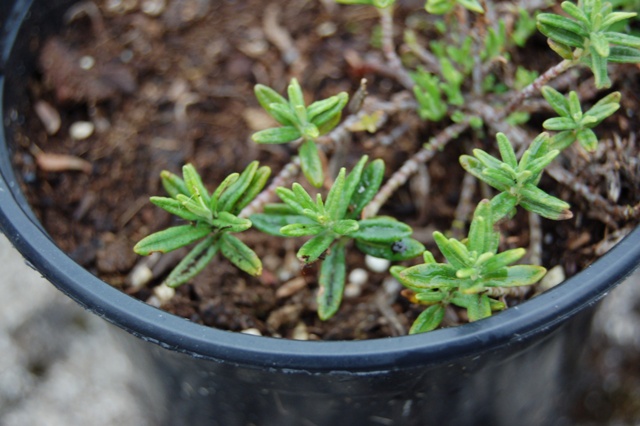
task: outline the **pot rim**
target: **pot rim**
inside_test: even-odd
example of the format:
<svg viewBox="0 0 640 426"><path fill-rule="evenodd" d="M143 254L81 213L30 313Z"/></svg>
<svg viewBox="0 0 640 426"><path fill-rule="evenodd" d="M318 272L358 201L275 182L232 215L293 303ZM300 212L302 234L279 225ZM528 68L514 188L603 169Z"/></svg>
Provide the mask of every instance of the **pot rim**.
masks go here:
<svg viewBox="0 0 640 426"><path fill-rule="evenodd" d="M507 345L513 345L539 335L546 335L578 312L596 303L640 264L640 226L636 228L614 248L587 268L565 282L530 300L481 321L416 335L357 341L299 341L256 336L216 329L194 323L151 306L124 293L91 274L58 248L37 222L20 191L10 160L10 154L3 125L0 136L0 229L34 269L79 304L117 326L142 339L194 357L259 368L273 368L286 371L369 373L422 366L465 356L471 356ZM5 78L3 65L0 69L0 115L6 120L4 92ZM5 64L11 47L0 40L1 62ZM17 32L18 22L12 31L10 27L2 37L11 45Z"/></svg>

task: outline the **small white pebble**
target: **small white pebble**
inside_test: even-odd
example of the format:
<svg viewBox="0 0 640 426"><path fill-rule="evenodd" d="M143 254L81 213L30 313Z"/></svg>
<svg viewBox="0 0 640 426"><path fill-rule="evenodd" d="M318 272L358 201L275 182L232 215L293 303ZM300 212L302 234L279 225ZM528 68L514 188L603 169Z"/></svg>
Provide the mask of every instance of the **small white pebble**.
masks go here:
<svg viewBox="0 0 640 426"><path fill-rule="evenodd" d="M170 300L174 297L175 293L175 289L169 287L163 283L159 286L155 287L153 292L156 297L160 303L162 305Z"/></svg>
<svg viewBox="0 0 640 426"><path fill-rule="evenodd" d="M309 340L309 333L307 327L303 322L299 322L295 327L292 333L292 339L297 340Z"/></svg>
<svg viewBox="0 0 640 426"><path fill-rule="evenodd" d="M343 294L346 299L348 299L355 298L360 296L362 292L362 286L351 283L349 283L345 285L345 286Z"/></svg>
<svg viewBox="0 0 640 426"><path fill-rule="evenodd" d="M151 269L146 265L141 265L135 268L132 272L130 280L131 286L132 288L137 289L141 288L149 282L153 277L153 273Z"/></svg>
<svg viewBox="0 0 640 426"><path fill-rule="evenodd" d="M566 275L562 266L561 265L557 265L548 270L547 272L540 282L539 287L540 291L545 291L550 289L556 286L561 283L566 279Z"/></svg>
<svg viewBox="0 0 640 426"><path fill-rule="evenodd" d="M93 123L88 121L78 121L71 124L69 131L71 137L76 140L83 140L89 137L94 133L95 127Z"/></svg>
<svg viewBox="0 0 640 426"><path fill-rule="evenodd" d="M256 328L247 328L249 329L242 330L241 333L258 336L262 336L262 333Z"/></svg>
<svg viewBox="0 0 640 426"><path fill-rule="evenodd" d="M333 35L337 31L337 27L335 23L329 21L327 22L321 23L316 29L316 33L321 37L328 37Z"/></svg>
<svg viewBox="0 0 640 426"><path fill-rule="evenodd" d="M360 286L366 283L368 279L368 275L367 271L361 268L357 268L352 270L349 274L348 278L348 282Z"/></svg>
<svg viewBox="0 0 640 426"><path fill-rule="evenodd" d="M141 5L141 10L146 14L152 16L158 16L163 13L166 7L166 0L144 0Z"/></svg>
<svg viewBox="0 0 640 426"><path fill-rule="evenodd" d="M374 272L382 273L387 271L390 265L390 261L385 259L375 257L370 255L365 255L365 263L370 270Z"/></svg>
<svg viewBox="0 0 640 426"><path fill-rule="evenodd" d="M34 104L34 108L37 115L43 124L48 135L52 135L56 134L60 128L61 124L61 120L59 112L55 108L45 101L39 100Z"/></svg>
<svg viewBox="0 0 640 426"><path fill-rule="evenodd" d="M92 56L84 55L86 56L82 56L79 60L79 66L84 70L90 70L95 64L95 60Z"/></svg>

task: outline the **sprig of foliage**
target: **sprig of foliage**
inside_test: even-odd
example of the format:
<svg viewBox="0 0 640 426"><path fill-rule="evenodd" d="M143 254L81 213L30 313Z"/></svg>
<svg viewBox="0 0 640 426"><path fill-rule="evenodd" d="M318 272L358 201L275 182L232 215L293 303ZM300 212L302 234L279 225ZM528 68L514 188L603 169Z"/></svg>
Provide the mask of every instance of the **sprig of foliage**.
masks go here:
<svg viewBox="0 0 640 426"><path fill-rule="evenodd" d="M466 309L470 322L491 316L492 312L505 309L506 305L501 301L491 296L489 291L493 289L502 289L533 284L540 280L546 271L542 266L524 265L509 266L525 256L525 250L521 248L513 249L498 253L500 233L495 229L491 204L488 200L482 200L476 208L467 239L461 242L453 238L448 239L440 232L433 233L436 244L448 263L438 263L430 251L424 251L424 264L409 267L393 266L390 271L400 283L415 293L412 298L415 302L429 306L417 317L410 330L410 334L430 331L438 327L444 318L446 307L451 304Z"/></svg>
<svg viewBox="0 0 640 426"><path fill-rule="evenodd" d="M262 144L279 144L291 142L302 138L302 143L299 148L302 172L312 185L319 187L324 183L323 166L315 140L320 136L327 133L335 127L341 119L342 111L348 102L348 95L345 91L326 99L315 102L305 107L304 96L298 82L294 77L288 87L288 101L274 90L264 85L257 84L254 89L257 99L266 112L274 118L282 127L266 129L253 134L252 139L256 142Z"/></svg>
<svg viewBox="0 0 640 426"><path fill-rule="evenodd" d="M579 98L575 91L571 91L568 97L563 96L560 92L548 86L544 86L541 90L544 97L560 117L549 118L542 124L545 129L559 132L552 138L551 143L553 149L563 150L577 140L584 149L592 153L597 149L598 139L592 128L593 128L620 108L621 93L617 92L611 93L600 100L587 111L583 113Z"/></svg>
<svg viewBox="0 0 640 426"><path fill-rule="evenodd" d="M614 12L610 2L599 0L583 0L575 4L566 0L561 4L562 8L571 18L551 13L542 13L537 16L538 29L549 38L549 46L564 59L578 61L590 67L594 75L596 88L604 88L612 86L608 73L607 66L608 62L629 63L640 63L640 38L613 30L612 25L636 16L636 12Z"/></svg>
<svg viewBox="0 0 640 426"><path fill-rule="evenodd" d="M527 210L538 214L546 218L557 220L572 218L569 204L545 192L537 186L544 168L561 152L556 149L550 149L550 136L544 132L534 139L529 147L518 162L514 149L505 134L497 133L497 141L502 161L480 149L473 149L473 156L465 155L460 156L460 163L466 171L502 192L491 200L492 208L496 215L494 222L507 215L511 214L518 204Z"/></svg>
<svg viewBox="0 0 640 426"><path fill-rule="evenodd" d="M229 175L211 195L205 187L200 176L192 165L188 164L183 167L183 179L167 170L161 173L162 184L171 197L151 197L150 201L157 206L190 223L171 227L145 237L135 245L134 251L141 255L148 255L154 252L166 253L201 240L173 270L163 283L170 287L176 287L186 282L202 271L218 251L240 269L252 275L260 275L262 271L262 263L254 251L232 234L248 230L252 225L251 220L236 216L263 188L270 174L269 167L259 167L258 162L251 162L241 174L235 173Z"/></svg>
<svg viewBox="0 0 640 426"><path fill-rule="evenodd" d="M423 245L409 236L413 233L411 227L390 217L377 217L369 219L358 219L362 210L378 191L384 174L384 163L380 160L375 160L367 165L368 157L364 156L347 176L345 167L341 169L325 199L318 193L314 199L299 183L294 183L291 189L280 187L275 190L283 203L267 207L264 213L250 216L254 226L264 232L277 236L293 237L312 236L309 240L301 246L296 255L304 263L308 264L321 260L322 264L319 277L318 314L323 321L334 315L340 306L345 283L346 269L346 244L353 239L357 247L364 253L396 261L410 259L420 254L424 249Z"/></svg>

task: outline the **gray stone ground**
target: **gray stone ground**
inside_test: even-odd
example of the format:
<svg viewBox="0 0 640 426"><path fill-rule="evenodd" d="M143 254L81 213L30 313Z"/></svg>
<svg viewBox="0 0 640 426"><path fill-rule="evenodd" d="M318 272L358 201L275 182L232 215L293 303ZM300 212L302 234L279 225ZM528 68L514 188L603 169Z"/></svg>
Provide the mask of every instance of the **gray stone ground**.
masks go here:
<svg viewBox="0 0 640 426"><path fill-rule="evenodd" d="M61 294L24 263L21 257L10 245L4 236L0 235L0 261L2 273L0 282L0 426L70 426L153 425L151 418L138 403L142 389L131 364L124 355L121 344L110 332L105 322L85 312ZM574 422L581 425L640 425L640 367L635 369L635 375L629 380L629 373L623 369L630 362L640 365L640 273L636 273L631 279L612 293L601 306L597 319L595 331L598 341L607 343L597 364L605 367L605 371L586 394L585 403L587 415ZM612 404L610 395L618 395L622 390L628 398L622 408ZM603 410L610 414L606 421L602 419Z"/></svg>

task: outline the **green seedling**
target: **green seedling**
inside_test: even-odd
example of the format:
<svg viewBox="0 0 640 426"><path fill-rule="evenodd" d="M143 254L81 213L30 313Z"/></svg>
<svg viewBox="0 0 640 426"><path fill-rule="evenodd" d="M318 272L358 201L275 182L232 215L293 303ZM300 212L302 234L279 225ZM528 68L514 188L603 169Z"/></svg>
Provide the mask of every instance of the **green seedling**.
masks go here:
<svg viewBox="0 0 640 426"><path fill-rule="evenodd" d="M546 86L541 89L544 98L560 117L549 118L542 124L545 129L559 132L552 138L551 145L553 149L563 150L577 140L584 149L593 153L597 149L598 139L592 128L600 123L619 109L621 96L620 92L613 92L601 99L587 111L583 113L577 93L572 90L567 98L551 87Z"/></svg>
<svg viewBox="0 0 640 426"><path fill-rule="evenodd" d="M501 192L491 201L493 211L496 215L494 222L505 216L512 215L514 209L518 204L527 210L550 219L558 220L571 218L572 214L569 210L569 204L545 192L537 186L543 170L559 154L559 150L550 149L550 138L548 134L543 133L536 137L518 162L514 149L507 137L501 133L497 133L497 141L502 161L480 149L473 150L473 156L466 155L460 156L460 163L466 171L495 188Z"/></svg>
<svg viewBox="0 0 640 426"><path fill-rule="evenodd" d="M366 254L395 261L410 259L420 254L425 249L422 244L410 237L412 233L411 227L390 217L376 217L368 219L360 219L360 213L378 191L384 172L384 164L380 159L367 164L368 157L364 155L349 175L343 167L324 200L319 193L314 199L299 183L294 183L291 189L280 187L275 191L284 204L267 207L264 213L251 216L255 227L271 235L287 237L312 237L297 251L297 257L306 265L321 260L319 280L320 289L318 295L318 315L323 320L329 319L337 312L342 300L346 274L346 248L349 241L354 241L357 248Z"/></svg>
<svg viewBox="0 0 640 426"><path fill-rule="evenodd" d="M213 193L209 193L203 184L200 176L192 165L188 164L183 167L183 179L167 170L161 173L162 184L171 197L151 197L150 202L189 223L168 228L147 236L135 245L134 251L141 255L148 255L154 252L166 253L201 240L182 260L167 277L164 283L170 287L177 287L186 282L202 271L218 252L240 269L252 275L260 275L262 271L262 263L254 251L232 234L248 230L252 225L251 220L236 216L263 188L270 174L269 167L259 167L258 162L252 162L241 174L235 173L228 176Z"/></svg>
<svg viewBox="0 0 640 426"><path fill-rule="evenodd" d="M303 92L298 82L294 77L288 87L288 100L269 87L259 84L255 86L255 94L260 104L282 127L265 129L254 134L251 138L256 142L262 144L279 144L302 140L299 150L302 171L311 184L319 188L324 182L324 175L322 162L320 158L318 147L315 141L318 137L332 130L340 121L342 112L348 101L348 95L344 92L326 99L314 102L307 107L304 101Z"/></svg>
<svg viewBox="0 0 640 426"><path fill-rule="evenodd" d="M410 329L410 334L430 331L438 327L443 319L447 306L452 304L465 309L470 321L475 321L491 316L492 312L506 309L504 302L492 296L502 289L533 284L540 280L546 272L544 267L532 265L521 265L509 266L525 256L525 250L521 248L513 249L498 253L500 233L495 229L491 204L488 200L482 200L476 208L467 239L462 242L452 238L447 239L442 233L436 231L433 235L436 243L448 263L438 263L431 252L425 251L423 264L410 267L392 266L390 272L401 284L414 292L413 301L428 306L417 318Z"/></svg>
<svg viewBox="0 0 640 426"><path fill-rule="evenodd" d="M551 13L542 13L537 16L537 25L539 30L549 38L549 45L557 53L566 60L578 61L591 69L595 78L595 84L597 88L606 88L612 86L607 67L608 62L627 63L640 63L640 37L627 34L613 30L613 25L637 16L637 12L614 12L611 3L600 0L584 0L575 4L565 0L560 6L570 17L563 16Z"/></svg>
<svg viewBox="0 0 640 426"><path fill-rule="evenodd" d="M455 7L459 5L473 12L480 13L484 13L484 10L481 5L477 0L427 0L425 4L425 10L430 13L439 15L446 14L454 10Z"/></svg>

